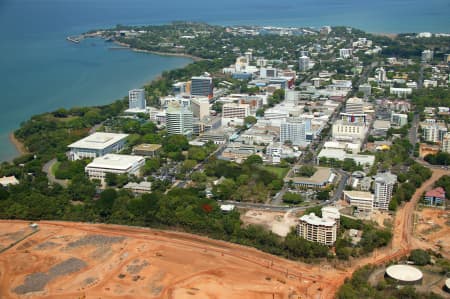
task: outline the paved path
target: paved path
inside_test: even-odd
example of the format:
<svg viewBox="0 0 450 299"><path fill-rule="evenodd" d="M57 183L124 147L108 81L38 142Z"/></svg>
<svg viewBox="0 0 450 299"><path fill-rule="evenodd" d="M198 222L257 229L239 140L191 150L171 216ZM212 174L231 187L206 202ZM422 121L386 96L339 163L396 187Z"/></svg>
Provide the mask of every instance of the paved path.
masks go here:
<svg viewBox="0 0 450 299"><path fill-rule="evenodd" d="M48 180L53 183L56 183L64 187L67 187L68 185L68 180L64 180L56 179L52 172L52 168L57 161L57 159L55 158L49 161L43 166L42 171L46 173L47 175Z"/></svg>

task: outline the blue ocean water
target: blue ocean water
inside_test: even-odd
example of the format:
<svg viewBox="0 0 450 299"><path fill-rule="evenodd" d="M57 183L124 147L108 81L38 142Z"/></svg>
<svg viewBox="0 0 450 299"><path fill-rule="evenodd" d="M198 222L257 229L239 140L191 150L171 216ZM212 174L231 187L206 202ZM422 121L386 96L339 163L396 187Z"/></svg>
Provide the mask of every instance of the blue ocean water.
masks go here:
<svg viewBox="0 0 450 299"><path fill-rule="evenodd" d="M381 0L375 1L353 0L244 0L213 1L209 0L173 0L169 1L147 0L0 0L0 161L9 159L17 153L8 140L8 134L33 114L52 110L63 107L103 104L125 96L128 89L140 86L165 70L181 67L191 61L184 58L164 57L127 51L108 51L108 45L99 40L89 40L77 45L66 41L64 37L96 28L104 28L119 24L159 24L177 20L201 21L224 25L241 24L299 26L347 25L373 32L450 32L450 0Z"/></svg>

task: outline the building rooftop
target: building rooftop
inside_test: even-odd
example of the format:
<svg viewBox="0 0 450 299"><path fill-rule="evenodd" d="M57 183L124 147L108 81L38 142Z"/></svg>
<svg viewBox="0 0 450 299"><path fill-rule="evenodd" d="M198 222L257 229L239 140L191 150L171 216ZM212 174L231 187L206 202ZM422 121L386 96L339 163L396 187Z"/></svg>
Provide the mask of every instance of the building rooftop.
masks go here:
<svg viewBox="0 0 450 299"><path fill-rule="evenodd" d="M0 185L1 185L5 187L9 185L15 185L19 184L19 181L14 177L16 176L10 176L8 177L4 176L0 178Z"/></svg>
<svg viewBox="0 0 450 299"><path fill-rule="evenodd" d="M85 167L90 168L115 169L118 170L127 170L136 163L145 159L141 156L130 155L108 154L107 155L100 157L94 159L93 162L90 163Z"/></svg>
<svg viewBox="0 0 450 299"><path fill-rule="evenodd" d="M310 177L304 177L296 176L293 172L295 171L295 167L291 172L290 175L286 176L284 180L288 182L292 180L294 183L315 184L320 184L320 185L328 182L332 175L333 174L330 168L322 167L314 167L318 170Z"/></svg>
<svg viewBox="0 0 450 299"><path fill-rule="evenodd" d="M426 192L425 196L428 197L432 197L445 198L445 190L441 187L437 187L439 188L436 188L427 192Z"/></svg>
<svg viewBox="0 0 450 299"><path fill-rule="evenodd" d="M134 147L133 146L133 151L137 150L138 151L156 151L158 150L163 146L159 144L141 144Z"/></svg>
<svg viewBox="0 0 450 299"><path fill-rule="evenodd" d="M332 219L324 219L317 216L313 213L309 213L311 214L301 216L299 221L303 221L309 224L313 225L330 226L334 226L336 223L336 221Z"/></svg>
<svg viewBox="0 0 450 299"><path fill-rule="evenodd" d="M387 184L395 184L397 181L397 176L389 172L384 172L386 173L378 173L375 178L375 181L378 182L383 182Z"/></svg>
<svg viewBox="0 0 450 299"><path fill-rule="evenodd" d="M393 266L389 266L386 270L386 274L392 278L397 280L399 281L408 282L412 282L419 281L423 276L422 272L418 269L412 266L408 265L391 265Z"/></svg>
<svg viewBox="0 0 450 299"><path fill-rule="evenodd" d="M93 134L84 138L73 143L68 146L70 148L96 149L98 150L106 148L128 137L128 134L106 133L101 132L97 132Z"/></svg>
<svg viewBox="0 0 450 299"><path fill-rule="evenodd" d="M344 191L344 193L345 195L350 197L354 199L371 200L375 199L374 198L374 196L372 193L363 191Z"/></svg>

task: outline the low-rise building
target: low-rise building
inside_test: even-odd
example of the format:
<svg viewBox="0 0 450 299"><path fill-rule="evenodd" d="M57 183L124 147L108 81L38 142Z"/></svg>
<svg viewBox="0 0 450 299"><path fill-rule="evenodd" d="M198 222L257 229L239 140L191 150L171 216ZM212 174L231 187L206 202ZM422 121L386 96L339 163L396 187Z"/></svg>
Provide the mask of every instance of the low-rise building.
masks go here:
<svg viewBox="0 0 450 299"><path fill-rule="evenodd" d="M425 193L424 200L425 204L429 206L440 206L444 205L446 197L445 196L445 191L442 187L438 187Z"/></svg>
<svg viewBox="0 0 450 299"><path fill-rule="evenodd" d="M344 196L344 200L346 200L352 206L356 207L359 213L360 212L370 213L373 211L374 201L374 196L373 194L369 192L359 191L345 191L343 192Z"/></svg>
<svg viewBox="0 0 450 299"><path fill-rule="evenodd" d="M69 156L70 160L90 159L103 156L110 153L117 153L122 150L125 144L128 134L121 134L111 133L97 132L69 145L68 148L70 149Z"/></svg>
<svg viewBox="0 0 450 299"><path fill-rule="evenodd" d="M12 185L16 185L20 183L19 182L15 177L16 176L12 176L6 177L8 176L4 176L0 178L0 186L1 184L4 188L5 187Z"/></svg>
<svg viewBox="0 0 450 299"><path fill-rule="evenodd" d="M131 182L130 182L123 187L125 189L127 189L136 194L150 193L151 191L151 186L152 186L151 182L148 182L144 181L139 183Z"/></svg>
<svg viewBox="0 0 450 299"><path fill-rule="evenodd" d="M315 173L310 177L303 177L296 174L298 170L298 166L291 168L288 174L284 179L284 183L292 183L294 187L301 189L321 189L326 187L334 182L336 175L332 172L330 168L322 167L316 167L317 169Z"/></svg>
<svg viewBox="0 0 450 299"><path fill-rule="evenodd" d="M90 179L97 179L103 182L105 178L107 173L118 174L116 175L125 174L129 174L138 175L141 168L145 163L145 158L141 156L112 154L108 154L101 157L96 158L90 163L85 167L85 171L88 175Z"/></svg>
<svg viewBox="0 0 450 299"><path fill-rule="evenodd" d="M134 147L133 148L133 154L152 158L158 156L160 151L162 147L162 145L158 144L141 144Z"/></svg>
<svg viewBox="0 0 450 299"><path fill-rule="evenodd" d="M346 159L352 159L358 164L364 166L371 166L374 164L375 160L375 156L373 155L350 154L345 151L346 150L340 149L335 149L325 148L323 149L322 149L317 157L317 164L321 163L321 159L324 160L328 160L332 159L340 161L344 161Z"/></svg>

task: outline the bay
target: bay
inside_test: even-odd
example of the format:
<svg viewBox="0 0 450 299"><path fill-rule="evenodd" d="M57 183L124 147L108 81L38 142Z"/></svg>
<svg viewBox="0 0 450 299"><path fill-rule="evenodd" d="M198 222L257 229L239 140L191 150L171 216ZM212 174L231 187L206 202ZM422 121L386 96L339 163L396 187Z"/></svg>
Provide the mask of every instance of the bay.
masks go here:
<svg viewBox="0 0 450 299"><path fill-rule="evenodd" d="M346 25L373 32L450 32L450 2L446 0L381 0L375 1L353 0L280 0L276 1L260 0L234 0L222 1L200 0L174 0L168 1L138 0L0 0L0 161L11 159L17 154L7 135L32 115L65 107L105 104L124 96L129 89L141 86L165 70L181 67L192 61L186 58L167 57L121 50L115 51L107 49L110 45L100 40L90 40L77 44L67 42L64 37L96 28L104 28L120 24L160 24L177 20L200 21L223 25L242 24L292 26Z"/></svg>

